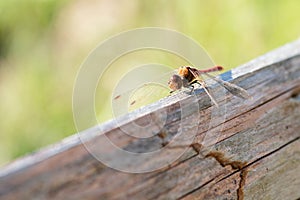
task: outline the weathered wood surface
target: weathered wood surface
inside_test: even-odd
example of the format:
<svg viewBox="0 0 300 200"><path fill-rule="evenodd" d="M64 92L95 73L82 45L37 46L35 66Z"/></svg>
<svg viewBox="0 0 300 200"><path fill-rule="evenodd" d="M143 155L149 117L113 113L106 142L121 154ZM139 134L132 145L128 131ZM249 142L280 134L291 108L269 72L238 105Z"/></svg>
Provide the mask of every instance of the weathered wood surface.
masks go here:
<svg viewBox="0 0 300 200"><path fill-rule="evenodd" d="M102 140L103 133L115 144L119 147L134 152L146 152L155 150L163 147L162 135L166 135L169 140L178 132L178 126L182 125L183 135L188 135L196 129L193 148L186 145L178 146L166 146L167 152L156 158L141 160L137 161L131 158L123 158L113 149L104 149L108 157L120 163L124 163L133 168L138 164L142 171L155 163L161 162L162 158L167 159L169 155L178 153L183 148L188 147L181 157L163 168L152 172L136 174L117 171L104 165L92 156L81 142L79 135L72 136L59 143L16 161L2 168L0 172L0 199L7 199L186 199L296 199L300 197L300 66L300 39L254 60L222 75L223 78L231 81L246 89L254 97L244 102L228 93L219 103L221 111L210 106L210 101L203 91L198 91L197 98L184 93L166 98L157 103L120 118L120 128L112 121L81 133L86 145L90 143L99 148L106 147ZM166 112L168 116L163 128L159 127L147 128L155 135L150 139L139 140L122 133L121 128L134 131L134 126L129 122L136 121L141 124L146 123L150 116L157 120ZM197 105L197 109L186 107L184 113L180 113L180 105ZM216 91L221 89L216 87Z"/></svg>

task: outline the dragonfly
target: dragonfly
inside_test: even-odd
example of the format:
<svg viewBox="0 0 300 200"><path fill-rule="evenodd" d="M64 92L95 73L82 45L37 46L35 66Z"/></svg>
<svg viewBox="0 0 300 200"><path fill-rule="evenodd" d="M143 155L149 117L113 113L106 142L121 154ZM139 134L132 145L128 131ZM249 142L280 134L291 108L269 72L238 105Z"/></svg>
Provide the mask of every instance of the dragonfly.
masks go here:
<svg viewBox="0 0 300 200"><path fill-rule="evenodd" d="M210 98L214 104L218 107L218 103L212 95L210 91L209 93L208 87L202 76L203 75L209 77L222 86L228 91L235 96L239 97L243 99L247 99L251 97L248 92L244 89L234 84L225 81L214 76L209 73L217 71L222 71L224 67L220 66L216 66L206 69L201 70L190 66L183 66L178 69L178 73L171 76L170 81L169 79L168 84L171 90L171 93L178 90L182 89L184 87L192 87L191 94L194 89L194 85L192 85L196 83L199 84Z"/></svg>
<svg viewBox="0 0 300 200"><path fill-rule="evenodd" d="M222 71L224 68L221 66L215 66L205 69L198 69L191 66L181 66L177 71L167 75L170 78L166 82L168 86L166 88L160 84L150 83L143 85L137 89L132 91L128 91L126 95L121 94L114 97L112 101L116 102L124 100L124 96L127 96L129 111L131 111L145 105L144 101L152 97L152 101L156 101L177 91L180 91L185 88L190 88L190 95L194 90L195 84L198 84L206 93L214 104L218 107L218 103L208 88L208 85L204 76L209 79L211 79L219 84L232 94L243 99L247 99L251 97L246 90L234 84L225 81L215 76L211 73ZM127 94L130 93L130 95Z"/></svg>

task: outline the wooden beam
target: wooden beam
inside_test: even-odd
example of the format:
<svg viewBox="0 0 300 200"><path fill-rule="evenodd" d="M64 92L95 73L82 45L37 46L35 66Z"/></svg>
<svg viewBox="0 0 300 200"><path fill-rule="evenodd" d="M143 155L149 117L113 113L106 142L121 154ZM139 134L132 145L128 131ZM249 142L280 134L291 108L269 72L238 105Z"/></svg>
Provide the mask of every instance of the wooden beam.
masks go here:
<svg viewBox="0 0 300 200"><path fill-rule="evenodd" d="M300 40L297 40L221 75L222 79L241 86L249 92L252 98L245 101L224 92L220 86L214 86L213 91L219 103L219 108L212 106L209 98L199 88L194 95L181 92L119 118L74 135L58 143L19 159L3 167L0 172L0 199L124 199L270 199L296 199L300 197L300 67ZM133 156L124 157L114 148L105 142L105 138L109 138L111 142L120 148L140 154L164 149L159 156L137 158ZM151 138L140 139L124 134L124 130L131 132L141 131L141 134L153 134ZM150 120L157 122L165 120L162 128L155 123L145 129L138 129L135 123L147 124ZM128 173L109 168L94 157L102 159L110 164L125 171L148 172L146 173ZM165 142L178 137L179 143L165 146ZM178 159L169 159L181 155Z"/></svg>

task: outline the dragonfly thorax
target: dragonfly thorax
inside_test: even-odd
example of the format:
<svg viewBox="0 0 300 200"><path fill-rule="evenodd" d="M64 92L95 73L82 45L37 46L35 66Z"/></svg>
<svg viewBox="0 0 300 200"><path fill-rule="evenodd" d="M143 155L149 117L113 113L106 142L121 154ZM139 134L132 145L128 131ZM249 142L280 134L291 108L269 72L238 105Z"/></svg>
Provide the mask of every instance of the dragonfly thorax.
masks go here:
<svg viewBox="0 0 300 200"><path fill-rule="evenodd" d="M184 78L189 82L192 82L195 78L194 76L190 71L192 68L188 66L183 66L179 68L178 71L178 75Z"/></svg>

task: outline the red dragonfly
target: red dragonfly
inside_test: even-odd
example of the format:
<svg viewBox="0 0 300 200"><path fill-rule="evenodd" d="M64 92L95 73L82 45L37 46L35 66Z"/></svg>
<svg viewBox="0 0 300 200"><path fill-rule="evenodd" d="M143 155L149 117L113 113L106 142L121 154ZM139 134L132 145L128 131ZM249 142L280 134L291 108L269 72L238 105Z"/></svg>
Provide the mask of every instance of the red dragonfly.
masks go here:
<svg viewBox="0 0 300 200"><path fill-rule="evenodd" d="M207 86L204 80L201 76L202 75L208 76L208 77L212 79L218 83L231 93L234 95L244 99L246 99L250 98L250 96L246 90L234 84L224 81L223 80L209 74L209 73L217 71L222 71L224 67L220 66L216 66L206 69L201 70L194 68L190 66L183 66L178 69L178 74L174 74L170 79L168 82L168 84L171 90L172 90L171 93L184 87L190 87L192 88L191 92L192 92L194 88L193 84L196 83L200 84L212 101L217 107L218 105L215 99L210 93L207 88Z"/></svg>
<svg viewBox="0 0 300 200"><path fill-rule="evenodd" d="M178 69L177 74L173 74L168 81L168 85L171 91L166 91L167 89L165 87L163 93L157 89L157 85L153 84L144 84L142 91L140 90L135 90L130 96L129 101L128 107L129 106L131 110L135 109L141 106L141 102L151 98L156 95L158 98L154 99L157 100L175 91L180 90L183 88L191 88L191 93L193 92L195 83L199 84L205 91L215 105L218 106L217 102L209 91L205 80L202 75L206 76L211 79L218 83L222 86L232 94L238 97L245 99L249 98L250 96L246 90L236 85L222 80L210 74L210 73L215 72L222 71L224 67L220 66L216 66L206 69L202 69L202 70L194 68L190 66L183 66ZM122 98L122 96L127 96L123 94L122 95L118 95L114 97L114 101L120 101ZM160 92L162 94L156 94Z"/></svg>

